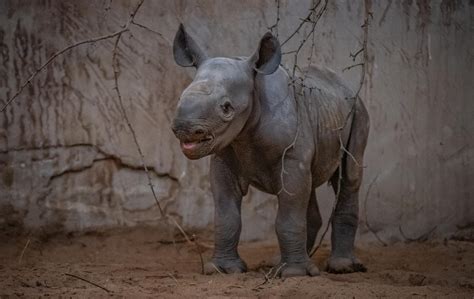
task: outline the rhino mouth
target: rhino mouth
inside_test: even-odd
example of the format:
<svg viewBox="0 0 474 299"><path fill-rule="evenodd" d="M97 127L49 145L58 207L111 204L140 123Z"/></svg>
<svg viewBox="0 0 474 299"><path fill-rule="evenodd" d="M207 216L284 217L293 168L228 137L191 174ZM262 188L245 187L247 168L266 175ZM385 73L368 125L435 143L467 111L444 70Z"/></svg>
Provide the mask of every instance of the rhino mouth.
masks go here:
<svg viewBox="0 0 474 299"><path fill-rule="evenodd" d="M196 139L184 139L180 140L180 144L182 152L190 159L198 159L205 156L209 154L212 150L214 139L213 135L210 134L203 137Z"/></svg>

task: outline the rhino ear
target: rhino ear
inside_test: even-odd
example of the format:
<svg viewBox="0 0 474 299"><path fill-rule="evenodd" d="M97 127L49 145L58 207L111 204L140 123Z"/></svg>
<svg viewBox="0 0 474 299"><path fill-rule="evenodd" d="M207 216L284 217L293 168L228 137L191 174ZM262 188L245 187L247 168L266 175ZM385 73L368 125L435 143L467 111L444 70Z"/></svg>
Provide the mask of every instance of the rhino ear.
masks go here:
<svg viewBox="0 0 474 299"><path fill-rule="evenodd" d="M184 67L189 67L193 66L197 68L204 61L207 59L207 55L201 50L197 44L185 30L183 24L180 24L179 28L175 36L173 44L173 52L174 58L177 64Z"/></svg>
<svg viewBox="0 0 474 299"><path fill-rule="evenodd" d="M271 33L267 32L260 41L259 46L257 50L249 59L252 68L259 73L266 75L271 74L277 70L281 61L281 49L280 44L277 38Z"/></svg>

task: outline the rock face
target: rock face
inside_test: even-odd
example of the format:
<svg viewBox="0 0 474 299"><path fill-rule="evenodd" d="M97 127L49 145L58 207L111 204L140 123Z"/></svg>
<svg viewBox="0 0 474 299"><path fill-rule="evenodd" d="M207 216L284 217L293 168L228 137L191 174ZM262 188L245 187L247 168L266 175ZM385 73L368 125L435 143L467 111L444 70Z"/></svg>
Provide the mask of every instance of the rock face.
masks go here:
<svg viewBox="0 0 474 299"><path fill-rule="evenodd" d="M369 28L369 55L367 79L361 93L371 115L372 129L366 157L367 168L361 198L361 222L368 221L381 237L388 241L400 238L399 227L410 237L417 236L437 226L435 233L441 235L455 231L455 225L465 225L474 218L473 149L474 114L473 57L473 6L466 1L420 1L373 3L371 10L374 17ZM77 231L109 227L159 223L159 213L148 186L148 182L132 137L122 116L114 90L112 63L113 38L96 43L83 45L59 57L33 81L0 116L0 226L16 226L33 229ZM184 22L190 32L211 55L239 56L252 54L262 34L275 23L277 9L275 1L145 1L136 18L137 22L151 28L155 32L136 26L120 40L118 56L120 63L119 84L129 118L135 130L160 201L166 212L179 218L185 228L206 228L213 222L213 210L208 178L208 159L189 161L184 158L170 129L170 120L180 93L190 81L194 71L177 67L172 59L171 42L180 22ZM0 7L0 98L4 103L35 70L55 52L72 43L118 31L135 5L129 1L82 2L78 1L1 1ZM340 73L356 88L360 77L357 67L342 73L343 68L353 63L349 55L360 48L363 18L363 4L350 1L331 1L326 13L317 25L312 56L310 41L302 50L299 61L307 64L307 57ZM273 225L277 202L270 196L252 190L243 202L243 240L273 238ZM279 37L283 41L293 32L311 5L311 1L280 1ZM328 187L318 191L322 212L327 220L334 199ZM306 25L282 50L293 51L311 28ZM293 62L293 55L285 55L285 63L290 67ZM360 234L372 237L362 224Z"/></svg>

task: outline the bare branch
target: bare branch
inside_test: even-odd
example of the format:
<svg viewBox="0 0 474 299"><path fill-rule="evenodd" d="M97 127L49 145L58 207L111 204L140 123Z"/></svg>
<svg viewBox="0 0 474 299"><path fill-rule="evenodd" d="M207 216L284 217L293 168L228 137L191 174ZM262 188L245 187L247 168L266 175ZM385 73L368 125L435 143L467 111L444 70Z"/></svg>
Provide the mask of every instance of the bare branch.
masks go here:
<svg viewBox="0 0 474 299"><path fill-rule="evenodd" d="M343 72L347 70L349 70L355 67L362 66L364 66L364 63L356 63L358 64L354 64L346 67L341 71Z"/></svg>
<svg viewBox="0 0 474 299"><path fill-rule="evenodd" d="M364 23L361 27L363 28L364 35L362 48L363 57L363 61L364 65L361 69L361 74L359 83L359 87L354 97L355 98L357 98L363 86L364 85L368 60L368 32L370 24L370 19L373 18L372 12L369 11L369 5L367 4L367 0L365 0L365 18Z"/></svg>
<svg viewBox="0 0 474 299"><path fill-rule="evenodd" d="M371 226L369 223L367 213L367 204L369 197L370 192L373 186L377 180L379 175L380 174L377 174L369 185L367 191L364 202L365 226L366 225L367 228L376 238L384 247L388 246L386 242L385 242L379 237L375 231Z"/></svg>
<svg viewBox="0 0 474 299"><path fill-rule="evenodd" d="M174 280L177 285L179 284L179 283L175 276L171 273L167 273L168 276Z"/></svg>
<svg viewBox="0 0 474 299"><path fill-rule="evenodd" d="M158 36L165 41L170 45L171 45L171 43L164 35L157 31L152 29L147 26L140 23L138 23L133 20L131 23L133 25L146 30L147 31L154 34Z"/></svg>
<svg viewBox="0 0 474 299"><path fill-rule="evenodd" d="M360 26L364 29L363 32L363 60L362 64L361 77L359 83L359 87L353 98L354 101L352 105L351 109L345 119L345 120L341 127L334 129L339 131L339 140L341 155L341 157L338 169L338 178L336 195L336 199L333 205L331 214L330 216L324 232L323 233L318 244L311 251L309 256L312 257L315 253L320 247L325 236L334 217L335 211L338 203L340 192L342 180L342 160L344 157L344 153L348 155L360 168L361 166L355 158L345 147L342 140L342 131L346 126L351 115L355 112L355 108L357 101L359 99L359 94L365 81L365 71L367 66L368 56L367 48L368 40L368 36L369 20L372 16L372 14L369 10L369 6L366 0L364 1L365 13L364 25ZM359 51L355 54L357 57Z"/></svg>
<svg viewBox="0 0 474 299"><path fill-rule="evenodd" d="M310 13L306 19L301 22L301 26L308 22L305 20L311 21L312 25L310 32L306 35L300 43L294 55L294 62L293 66L292 77L296 77L295 76L296 69L298 65L298 57L299 53L307 41L310 37L311 36L313 36L313 42L312 47L314 47L314 34L316 26L318 22L326 10L327 8L328 0L325 0L323 7L320 10L316 15L314 20L311 20L311 17L316 13L317 9L321 2L321 0L319 0L317 4L314 5L312 9L310 9ZM311 49L311 54L313 51L313 49ZM310 57L311 59L312 57L312 53Z"/></svg>
<svg viewBox="0 0 474 299"><path fill-rule="evenodd" d="M212 262L211 261L211 266L221 275L222 275L223 277L224 273L222 273L222 271Z"/></svg>
<svg viewBox="0 0 474 299"><path fill-rule="evenodd" d="M154 189L152 182L151 176L147 166L146 167L145 158L143 152L139 144L136 133L133 127L130 122L129 118L124 107L122 98L119 86L118 78L120 71L120 65L117 56L118 45L120 41L122 34L118 34L116 39L113 50L113 55L112 57L113 63L115 91L117 96L123 117L131 133L142 163L145 172L148 180L148 185L149 185L155 201L159 209L161 216L165 218L165 214L160 204ZM133 21L134 13L130 16ZM137 8L139 8L143 1L141 1ZM129 24L132 22L130 21L127 23Z"/></svg>
<svg viewBox="0 0 474 299"><path fill-rule="evenodd" d="M194 244L196 245L196 248L198 252L200 258L201 266L201 272L204 276L204 261L202 255L200 244L199 245L198 240L196 236L197 235L193 235Z"/></svg>
<svg viewBox="0 0 474 299"><path fill-rule="evenodd" d="M294 194L290 192L285 188L284 181L284 174L286 173L284 164L287 151L294 147L299 133L299 125L297 122L297 128L294 139L293 140L284 150L281 159L281 170L280 174L281 184L281 188L278 192L277 194L280 195L282 191L283 192L287 193L287 194L292 196Z"/></svg>
<svg viewBox="0 0 474 299"><path fill-rule="evenodd" d="M274 28L275 30L275 34L277 38L279 37L278 24L279 26L280 16L280 0L275 0L275 1L277 5L277 12L275 24L269 27L268 29L273 33Z"/></svg>
<svg viewBox="0 0 474 299"><path fill-rule="evenodd" d="M19 96L27 85L31 84L32 80L45 68L58 57L67 52L77 47L85 44L89 44L108 39L118 36L129 30L127 26L125 28L110 34L105 35L94 38L81 41L68 46L59 51L55 53L43 64L34 72L30 76L20 87L14 95L9 99L7 101L1 109L0 112L3 112L6 108L9 105Z"/></svg>
<svg viewBox="0 0 474 299"><path fill-rule="evenodd" d="M282 52L282 55L288 55L294 53L298 52L296 51L298 50L292 50L290 51Z"/></svg>
<svg viewBox="0 0 474 299"><path fill-rule="evenodd" d="M21 264L24 254L27 248L30 243L30 239L28 239L24 247L25 248L23 248L18 261L18 264Z"/></svg>
<svg viewBox="0 0 474 299"><path fill-rule="evenodd" d="M123 117L131 133L143 167L146 174L149 186L156 204L160 212L161 217L178 228L178 229L186 240L188 244L194 244L199 247L196 237L194 242L190 239L185 231L174 218L167 215L162 208L155 191L151 176L145 161L145 157L138 141L137 135L130 121L123 103L123 99L120 91L118 78L120 73L120 63L118 57L118 46L123 33L117 35L112 54L112 62L114 74L114 89L118 98L121 111ZM145 0L141 0L135 9L130 15L130 18L124 28L128 28L132 24L156 33L160 34L143 25L134 22L134 17ZM202 265L203 261L201 251L198 251Z"/></svg>
<svg viewBox="0 0 474 299"><path fill-rule="evenodd" d="M347 150L345 146L341 143L341 147L340 150L346 153L354 162L358 167L363 168L363 167L357 160L350 151Z"/></svg>
<svg viewBox="0 0 474 299"><path fill-rule="evenodd" d="M321 2L321 0L320 0L308 11L310 11L308 15L303 19L294 31L288 38L281 43L281 46L283 46L293 38L299 31L307 21L308 20L310 20L314 12ZM327 0L326 3L327 5Z"/></svg>
<svg viewBox="0 0 474 299"><path fill-rule="evenodd" d="M355 54L350 53L349 57L352 58L353 61L355 61L356 57L361 53L363 52L364 48L361 48L361 49L354 53Z"/></svg>
<svg viewBox="0 0 474 299"><path fill-rule="evenodd" d="M277 268L276 266L275 266L271 268L270 269L267 273L264 273L264 281L258 285L253 288L254 290L258 289L267 283L272 283L272 282L277 276L280 272L285 265L286 267L286 263L280 263Z"/></svg>
<svg viewBox="0 0 474 299"><path fill-rule="evenodd" d="M190 239L187 234L182 227L178 223L175 219L174 217L169 217L171 216L164 215L164 217L171 219L171 220L181 233L186 240L188 244L193 244L193 243Z"/></svg>
<svg viewBox="0 0 474 299"><path fill-rule="evenodd" d="M81 280L99 288L109 293L113 292L112 291L98 284L86 279L76 275L68 273L64 273L64 275L68 276Z"/></svg>

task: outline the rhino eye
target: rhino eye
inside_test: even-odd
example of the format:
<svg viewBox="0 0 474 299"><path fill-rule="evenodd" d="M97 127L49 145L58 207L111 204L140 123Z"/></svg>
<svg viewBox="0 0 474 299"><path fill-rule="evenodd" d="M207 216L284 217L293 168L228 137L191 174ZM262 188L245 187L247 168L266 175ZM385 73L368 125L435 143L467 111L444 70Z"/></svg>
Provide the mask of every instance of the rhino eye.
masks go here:
<svg viewBox="0 0 474 299"><path fill-rule="evenodd" d="M230 102L228 101L226 101L220 105L222 111L225 117L231 117L233 115L234 109Z"/></svg>

